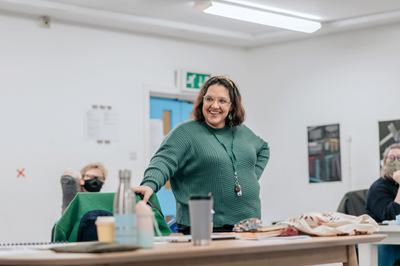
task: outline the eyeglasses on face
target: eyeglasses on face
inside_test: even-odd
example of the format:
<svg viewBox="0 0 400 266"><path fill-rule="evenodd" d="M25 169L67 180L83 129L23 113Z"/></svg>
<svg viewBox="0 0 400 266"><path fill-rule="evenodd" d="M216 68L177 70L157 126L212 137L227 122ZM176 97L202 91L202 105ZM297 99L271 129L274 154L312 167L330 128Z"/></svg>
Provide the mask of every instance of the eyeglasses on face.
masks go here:
<svg viewBox="0 0 400 266"><path fill-rule="evenodd" d="M204 102L208 105L210 105L217 101L218 105L223 107L228 106L231 102L227 99L223 97L214 97L209 95L205 95L203 98Z"/></svg>
<svg viewBox="0 0 400 266"><path fill-rule="evenodd" d="M394 160L400 161L400 155L389 155L387 158L387 160L391 162L396 161Z"/></svg>
<svg viewBox="0 0 400 266"><path fill-rule="evenodd" d="M97 179L103 181L104 181L104 177L100 176L85 174L84 177L85 178L89 180L93 179Z"/></svg>

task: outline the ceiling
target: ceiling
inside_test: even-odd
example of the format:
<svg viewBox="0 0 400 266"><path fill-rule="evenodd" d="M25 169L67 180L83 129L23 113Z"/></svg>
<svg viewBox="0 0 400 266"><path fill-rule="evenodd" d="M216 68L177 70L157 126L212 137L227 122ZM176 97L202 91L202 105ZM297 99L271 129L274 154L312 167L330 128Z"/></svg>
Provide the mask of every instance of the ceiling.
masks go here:
<svg viewBox="0 0 400 266"><path fill-rule="evenodd" d="M49 16L52 21L72 22L86 25L130 32L138 34L152 35L184 40L244 48L251 48L291 40L311 37L335 32L376 26L400 21L400 0L242 0L255 4L288 10L314 16L314 20L322 22L322 28L313 34L301 33L219 17L203 13L194 7L194 1L184 0L0 0L0 12L26 15L32 17Z"/></svg>

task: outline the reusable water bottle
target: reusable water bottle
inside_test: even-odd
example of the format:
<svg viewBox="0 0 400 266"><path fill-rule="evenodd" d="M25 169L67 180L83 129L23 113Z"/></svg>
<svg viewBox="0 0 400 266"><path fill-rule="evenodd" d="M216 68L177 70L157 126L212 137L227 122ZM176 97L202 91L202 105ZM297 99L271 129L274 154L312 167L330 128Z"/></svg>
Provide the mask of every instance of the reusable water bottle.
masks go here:
<svg viewBox="0 0 400 266"><path fill-rule="evenodd" d="M119 186L114 198L114 206L115 228L115 241L120 244L137 245L137 222L135 210L136 201L135 196L131 188L131 172L128 170L119 170Z"/></svg>
<svg viewBox="0 0 400 266"><path fill-rule="evenodd" d="M142 247L143 248L152 248L154 244L153 245L154 240L153 217L153 213L150 207L143 201L139 201L136 206L136 210L138 229L138 245Z"/></svg>

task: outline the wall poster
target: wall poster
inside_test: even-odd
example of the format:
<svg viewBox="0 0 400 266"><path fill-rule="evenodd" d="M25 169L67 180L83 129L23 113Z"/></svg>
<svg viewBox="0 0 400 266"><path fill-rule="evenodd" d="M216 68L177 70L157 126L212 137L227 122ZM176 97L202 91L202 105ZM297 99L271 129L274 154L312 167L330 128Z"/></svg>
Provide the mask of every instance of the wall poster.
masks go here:
<svg viewBox="0 0 400 266"><path fill-rule="evenodd" d="M389 146L394 143L400 143L400 120L390 120L388 121L379 121L379 151L380 155L379 157L382 164L383 154L384 150Z"/></svg>
<svg viewBox="0 0 400 266"><path fill-rule="evenodd" d="M308 127L308 151L309 173L309 183L314 183L338 181L342 181L341 170L340 138L340 128L339 124L331 124L327 125Z"/></svg>

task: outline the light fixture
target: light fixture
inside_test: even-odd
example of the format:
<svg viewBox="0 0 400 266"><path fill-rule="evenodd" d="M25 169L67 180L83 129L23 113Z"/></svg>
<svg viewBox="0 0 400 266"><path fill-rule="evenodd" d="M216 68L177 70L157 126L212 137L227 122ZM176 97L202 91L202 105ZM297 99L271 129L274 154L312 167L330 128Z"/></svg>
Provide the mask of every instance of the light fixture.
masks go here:
<svg viewBox="0 0 400 266"><path fill-rule="evenodd" d="M297 17L253 7L246 6L242 4L236 4L219 1L202 1L196 3L196 6L202 9L206 13L230 18L255 23L270 26L301 32L310 33L314 32L321 28L321 24L322 23Z"/></svg>

